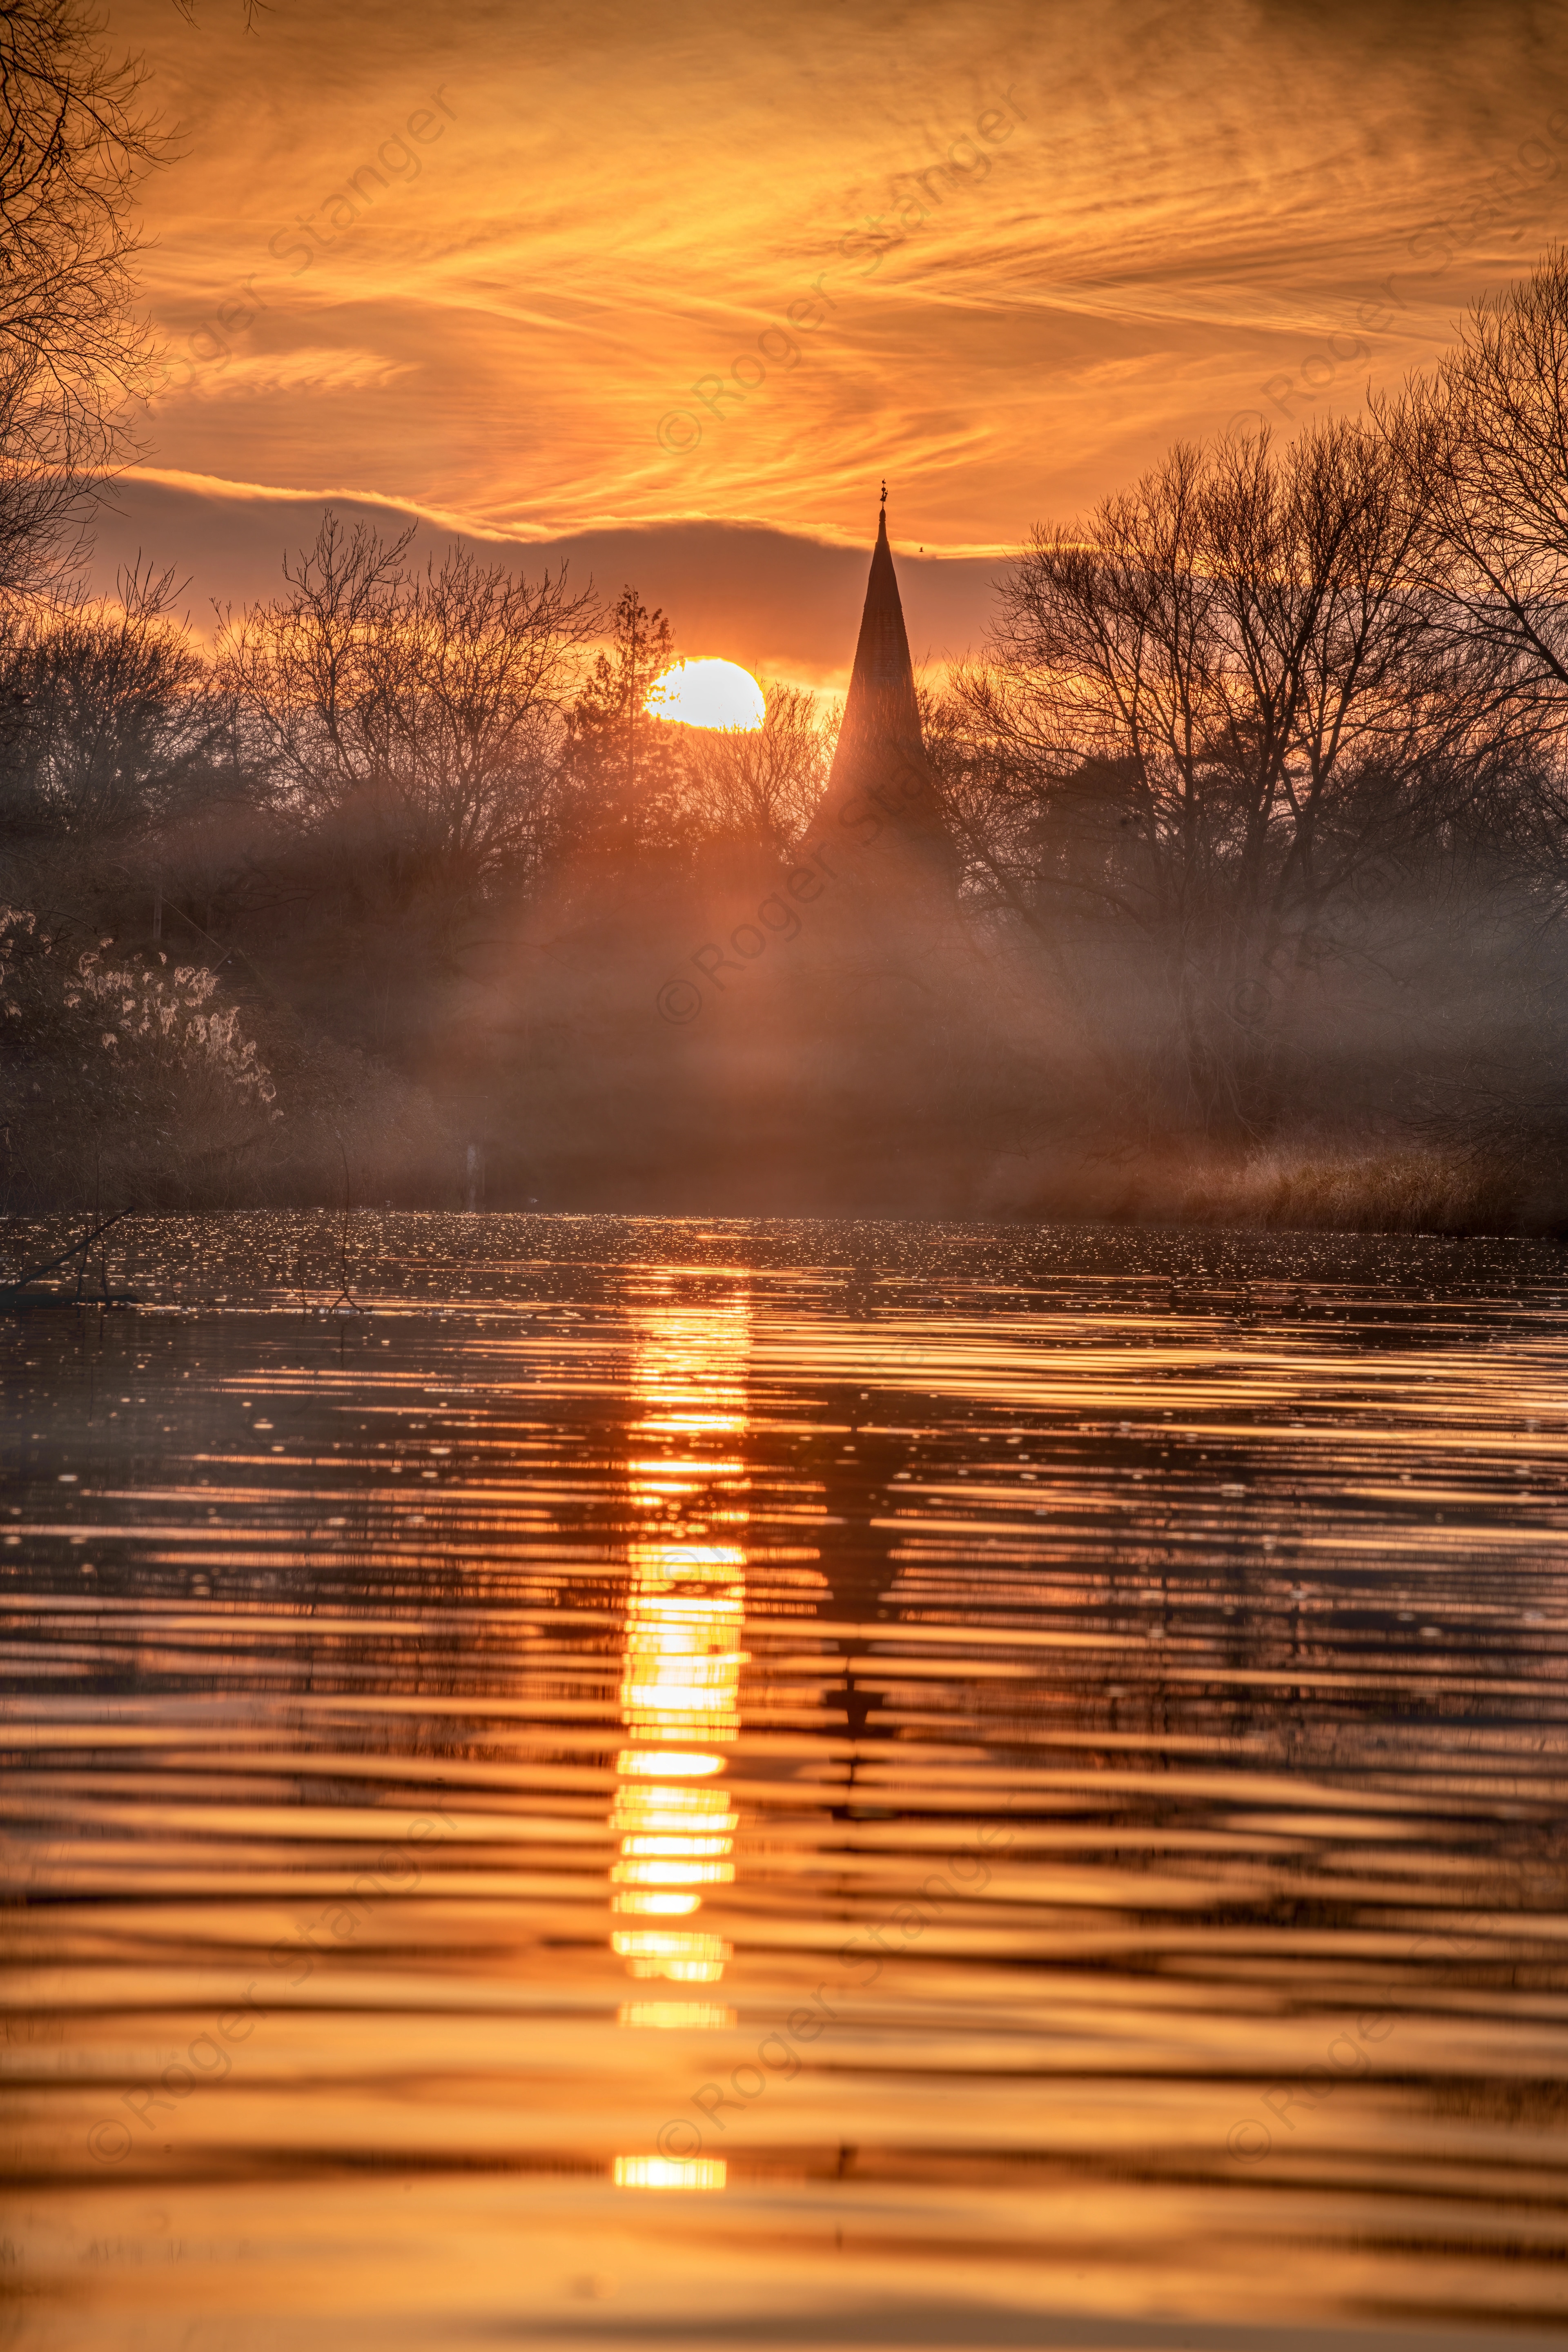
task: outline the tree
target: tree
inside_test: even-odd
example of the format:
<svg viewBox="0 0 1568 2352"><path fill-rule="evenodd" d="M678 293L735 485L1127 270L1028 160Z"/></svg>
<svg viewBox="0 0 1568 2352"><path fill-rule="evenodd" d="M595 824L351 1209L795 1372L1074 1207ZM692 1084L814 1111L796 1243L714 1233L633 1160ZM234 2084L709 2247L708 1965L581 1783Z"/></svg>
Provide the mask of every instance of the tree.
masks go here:
<svg viewBox="0 0 1568 2352"><path fill-rule="evenodd" d="M228 1160L265 1140L276 1119L274 1082L235 1003L220 997L216 974L195 964L172 966L166 955L110 957L106 939L91 948L16 907L0 907L0 1085L6 1100L9 1148L4 1169L7 1207L57 1207L100 1189L142 1198L209 1162Z"/></svg>
<svg viewBox="0 0 1568 2352"><path fill-rule="evenodd" d="M647 612L633 585L626 585L614 607L608 645L600 649L569 713L566 762L572 800L571 828L575 853L603 870L628 875L649 852L674 850L690 832L682 805L681 763L676 738L682 731L646 714L649 690L677 658L672 629L661 610Z"/></svg>
<svg viewBox="0 0 1568 2352"><path fill-rule="evenodd" d="M89 510L94 487L129 450L125 401L149 388L150 338L134 311L131 266L141 244L129 219L139 176L169 155L168 140L137 106L145 69L134 59L112 65L100 47L100 26L76 0L13 0L0 11L0 593L35 587L69 559Z"/></svg>
<svg viewBox="0 0 1568 2352"><path fill-rule="evenodd" d="M405 557L416 528L411 525L390 541L362 523L348 531L328 508L312 548L283 558L284 595L236 614L230 607L220 611L216 665L222 686L234 698L287 806L306 824L324 818L364 789L384 781L384 724L377 713L384 666L378 649L395 627L409 580Z"/></svg>
<svg viewBox="0 0 1568 2352"><path fill-rule="evenodd" d="M782 853L793 848L809 826L826 786L834 732L818 719L816 698L809 691L780 683L764 684L764 719L761 727L748 730L679 728L671 731L681 737L689 802L697 823L710 835L758 843Z"/></svg>
<svg viewBox="0 0 1568 2352"><path fill-rule="evenodd" d="M575 652L595 625L598 609L591 590L573 591L564 572L532 582L454 547L437 568L433 558L414 580L400 621L378 646L388 769L398 778L401 803L453 880L471 890L504 875L529 884L536 882L556 828L558 772L564 735L563 700L574 677Z"/></svg>
<svg viewBox="0 0 1568 2352"><path fill-rule="evenodd" d="M553 827L555 785L574 656L597 617L593 594L547 572L534 582L457 546L419 571L406 561L414 527L388 541L363 524L348 531L329 509L312 548L284 562L286 594L237 616L224 614L217 654L218 676L285 807L306 830L335 830L354 859L376 861L396 896L428 887L454 905L511 877L536 875Z"/></svg>
<svg viewBox="0 0 1568 2352"><path fill-rule="evenodd" d="M1420 481L1370 425L1339 421L1276 453L1267 435L1204 449L1181 445L1131 491L1106 499L1084 526L1038 531L1005 587L987 665L961 675L957 689L968 723L956 760L948 752L954 811L983 887L1037 925L1073 907L1138 926L1161 960L1191 1087L1207 1116L1253 1120L1266 1078L1264 1014L1297 972L1333 944L1331 912L1358 873L1409 839L1414 807L1441 789L1476 712L1434 627L1433 593L1415 561L1426 518Z"/></svg>
<svg viewBox="0 0 1568 2352"><path fill-rule="evenodd" d="M1435 612L1454 661L1468 668L1473 698L1510 757L1476 782L1477 814L1552 887L1554 912L1561 909L1568 866L1568 247L1551 248L1527 279L1472 307L1457 348L1400 400L1376 404L1376 421L1407 472L1428 484L1427 524L1420 551Z"/></svg>
<svg viewBox="0 0 1568 2352"><path fill-rule="evenodd" d="M205 782L223 732L223 717L208 691L205 661L187 628L174 616L175 578L140 561L120 575L114 598L92 598L79 585L58 600L31 599L12 612L0 636L0 738L5 755L4 822L7 831L68 837L79 844L126 834L169 817Z"/></svg>
<svg viewBox="0 0 1568 2352"><path fill-rule="evenodd" d="M1460 344L1404 404L1382 412L1396 444L1418 453L1434 486L1427 550L1434 583L1447 597L1449 630L1496 651L1510 697L1554 734L1568 729L1568 247L1549 252L1530 278L1494 300L1476 303L1462 329Z"/></svg>

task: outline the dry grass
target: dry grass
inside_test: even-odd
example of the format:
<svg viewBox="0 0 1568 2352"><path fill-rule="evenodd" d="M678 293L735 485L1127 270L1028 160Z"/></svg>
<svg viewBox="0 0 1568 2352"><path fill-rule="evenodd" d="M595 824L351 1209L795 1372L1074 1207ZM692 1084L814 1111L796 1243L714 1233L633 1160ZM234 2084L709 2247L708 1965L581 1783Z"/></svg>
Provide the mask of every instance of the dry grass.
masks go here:
<svg viewBox="0 0 1568 2352"><path fill-rule="evenodd" d="M1568 1200L1544 1198L1524 1168L1489 1163L1476 1153L1411 1145L1362 1147L1277 1143L1237 1163L1195 1169L1176 1210L1177 1222L1258 1227L1379 1232L1491 1233L1554 1230L1568 1220Z"/></svg>

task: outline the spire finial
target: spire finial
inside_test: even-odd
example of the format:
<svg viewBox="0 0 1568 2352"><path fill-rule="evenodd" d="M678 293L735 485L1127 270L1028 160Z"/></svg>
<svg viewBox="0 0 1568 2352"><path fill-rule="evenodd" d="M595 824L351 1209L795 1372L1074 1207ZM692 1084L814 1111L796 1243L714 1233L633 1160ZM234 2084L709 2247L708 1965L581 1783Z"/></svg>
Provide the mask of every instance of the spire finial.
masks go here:
<svg viewBox="0 0 1568 2352"><path fill-rule="evenodd" d="M885 509L888 495L886 480L884 477L881 485L880 505Z"/></svg>

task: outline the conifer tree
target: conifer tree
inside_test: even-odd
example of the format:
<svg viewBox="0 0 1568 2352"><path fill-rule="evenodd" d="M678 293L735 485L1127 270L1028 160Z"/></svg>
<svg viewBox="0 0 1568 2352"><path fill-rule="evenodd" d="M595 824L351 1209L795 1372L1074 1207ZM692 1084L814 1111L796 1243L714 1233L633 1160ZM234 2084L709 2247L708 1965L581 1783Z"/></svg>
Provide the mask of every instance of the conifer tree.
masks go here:
<svg viewBox="0 0 1568 2352"><path fill-rule="evenodd" d="M649 690L677 659L673 632L661 608L649 612L629 583L616 603L609 643L598 652L569 719L568 761L574 798L574 829L578 851L615 871L629 871L637 859L679 847L683 835L682 765L676 730L647 714Z"/></svg>

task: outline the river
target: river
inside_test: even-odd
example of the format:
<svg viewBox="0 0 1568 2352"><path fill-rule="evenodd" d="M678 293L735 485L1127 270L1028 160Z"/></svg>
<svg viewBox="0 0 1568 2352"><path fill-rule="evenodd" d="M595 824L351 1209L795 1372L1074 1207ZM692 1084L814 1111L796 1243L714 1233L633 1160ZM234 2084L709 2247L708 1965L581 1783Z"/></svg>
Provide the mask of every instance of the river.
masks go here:
<svg viewBox="0 0 1568 2352"><path fill-rule="evenodd" d="M1568 2341L1568 1252L1551 1243L573 1216L250 1214L132 1219L110 1238L109 1273L142 1307L0 1318L5 1388L6 2344L59 2352L355 2352L399 2347L1053 2347L1063 2352L1394 2352Z"/></svg>

